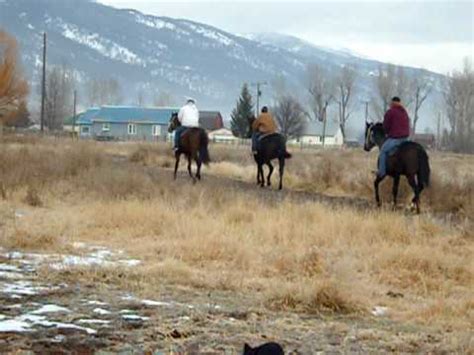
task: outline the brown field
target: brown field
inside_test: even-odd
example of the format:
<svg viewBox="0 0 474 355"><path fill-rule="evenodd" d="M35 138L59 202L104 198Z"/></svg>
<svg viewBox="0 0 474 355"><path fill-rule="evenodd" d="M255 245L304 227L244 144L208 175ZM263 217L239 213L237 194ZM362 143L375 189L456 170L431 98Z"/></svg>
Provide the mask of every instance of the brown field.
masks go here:
<svg viewBox="0 0 474 355"><path fill-rule="evenodd" d="M404 207L411 198L406 182L402 184L400 204L394 211L389 204L391 184L387 181L382 185L386 208L374 209L371 172L375 167L376 152L369 154L357 150L293 151L294 157L287 165L284 192L257 188L255 184L255 168L246 148L213 145L210 150L213 163L203 171L203 181L194 186L183 172L175 183L170 176L173 159L166 144L74 142L64 139L7 137L0 144L0 246L7 250L53 253L76 253L70 245L79 242L120 250L142 262L131 268L70 268L57 270L44 267L39 271L41 279L78 285L81 290L93 290L104 297L113 292L124 291L149 299L169 298L222 305L221 311L199 311L191 317L194 323L181 326L189 333L180 337L149 338L142 334L163 333L158 323L174 328L180 324L172 312L166 316L150 313L152 327L145 324L133 340L122 338L122 344L148 343L151 348L178 346L183 351L197 345L209 352L237 351L245 340L256 343L271 339L279 340L288 350L309 353L320 351L353 352L448 352L467 353L473 350L474 312L474 156L431 152L432 184L422 195L422 215L416 216ZM0 351L29 348L21 336L14 336ZM371 314L375 307L387 307L381 316ZM110 343L88 347L116 350ZM72 302L70 296L62 295L62 302Z"/></svg>

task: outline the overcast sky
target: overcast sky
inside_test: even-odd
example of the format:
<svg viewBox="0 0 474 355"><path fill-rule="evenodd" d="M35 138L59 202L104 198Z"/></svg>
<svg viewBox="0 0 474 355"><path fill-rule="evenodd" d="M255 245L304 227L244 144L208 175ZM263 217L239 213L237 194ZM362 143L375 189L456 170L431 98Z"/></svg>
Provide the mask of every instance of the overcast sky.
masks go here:
<svg viewBox="0 0 474 355"><path fill-rule="evenodd" d="M463 57L474 57L474 2L470 1L346 1L260 1L256 2L223 0L211 2L196 1L124 0L99 0L100 2L122 8L133 8L149 14L189 19L209 24L234 33L269 32L278 32L297 36L315 44L338 49L343 48L364 56L394 63L422 67L442 73L461 67Z"/></svg>

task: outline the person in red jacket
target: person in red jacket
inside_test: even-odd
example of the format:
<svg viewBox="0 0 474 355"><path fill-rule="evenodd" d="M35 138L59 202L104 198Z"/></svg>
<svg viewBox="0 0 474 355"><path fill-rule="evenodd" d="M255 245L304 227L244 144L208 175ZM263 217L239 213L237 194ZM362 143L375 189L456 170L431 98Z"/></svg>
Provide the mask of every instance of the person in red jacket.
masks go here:
<svg viewBox="0 0 474 355"><path fill-rule="evenodd" d="M410 134L410 122L408 114L406 110L403 106L399 97L394 97L391 102L390 109L385 113L383 125L386 136L386 139L380 150L378 169L378 176L381 178L385 176L387 172L386 169L386 165L387 159L390 153L403 143L407 141Z"/></svg>

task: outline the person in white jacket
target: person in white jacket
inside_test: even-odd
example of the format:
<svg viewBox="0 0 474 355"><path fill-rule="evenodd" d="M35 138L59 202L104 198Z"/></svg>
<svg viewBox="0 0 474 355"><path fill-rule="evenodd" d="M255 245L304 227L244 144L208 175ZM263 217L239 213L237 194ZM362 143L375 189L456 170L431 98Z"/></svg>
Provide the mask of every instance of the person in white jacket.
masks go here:
<svg viewBox="0 0 474 355"><path fill-rule="evenodd" d="M197 107L194 99L188 98L186 103L179 111L178 115L178 119L182 125L175 130L174 143L174 149L177 150L179 146L179 142L181 135L186 129L194 127L199 127L199 111Z"/></svg>

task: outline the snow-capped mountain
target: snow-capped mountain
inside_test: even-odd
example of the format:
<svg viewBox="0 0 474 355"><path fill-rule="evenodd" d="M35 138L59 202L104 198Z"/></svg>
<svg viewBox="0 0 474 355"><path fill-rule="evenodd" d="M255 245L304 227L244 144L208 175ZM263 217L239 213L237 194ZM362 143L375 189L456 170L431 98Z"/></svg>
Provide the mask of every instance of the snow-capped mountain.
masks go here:
<svg viewBox="0 0 474 355"><path fill-rule="evenodd" d="M117 78L121 83L126 102L135 102L138 86L168 91L180 100L186 95L197 97L201 106L217 108L228 114L234 104L243 82L266 81L270 83L278 77L283 77L289 86L304 95L304 80L307 64L317 62L331 70L348 63L356 63L361 70L362 86L367 88L371 77L377 70L380 63L355 56L344 51L336 51L317 47L293 37L274 34L238 36L207 25L190 21L147 15L135 10L118 9L87 0L0 0L0 26L17 37L21 46L24 67L33 82L38 82L40 77L42 42L42 34L45 30L48 35L48 64L55 65L65 64L74 69L81 85L91 78ZM270 100L272 85L264 89L264 100Z"/></svg>

